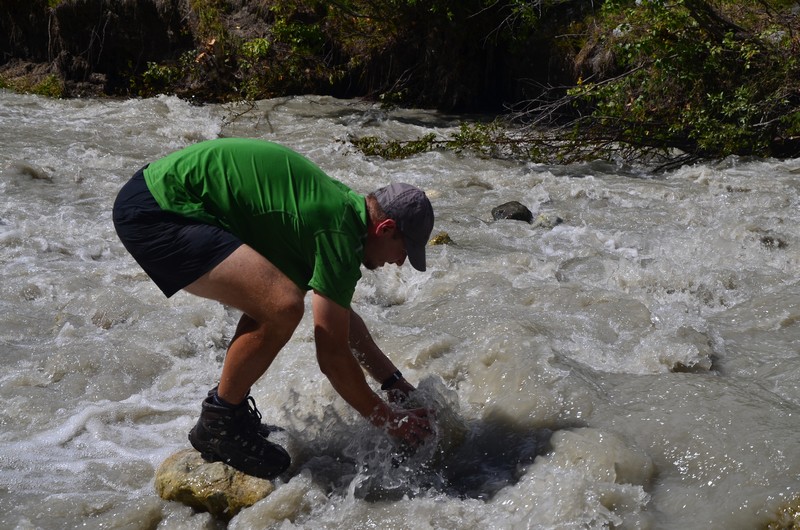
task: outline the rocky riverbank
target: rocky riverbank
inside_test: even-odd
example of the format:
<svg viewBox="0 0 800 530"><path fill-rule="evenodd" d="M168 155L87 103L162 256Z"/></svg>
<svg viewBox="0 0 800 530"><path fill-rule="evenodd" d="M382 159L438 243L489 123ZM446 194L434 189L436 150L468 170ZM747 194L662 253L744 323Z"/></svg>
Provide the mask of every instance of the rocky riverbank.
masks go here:
<svg viewBox="0 0 800 530"><path fill-rule="evenodd" d="M198 19L187 1L175 0L104 0L96 1L66 0L55 4L42 0L9 0L7 10L0 14L0 45L4 51L0 68L0 77L11 87L70 97L129 94L137 76L147 70L147 65L176 60L183 53L194 48Z"/></svg>
<svg viewBox="0 0 800 530"><path fill-rule="evenodd" d="M0 82L13 88L64 96L105 95L142 96L165 92L200 101L265 98L280 95L316 93L345 97L368 97L453 110L502 109L502 103L526 96L519 80L546 77L568 79L570 60L559 60L551 34L564 24L560 22L543 27L552 27L528 36L502 28L510 3L484 8L480 3L435 2L427 7L401 2L391 12L380 2L348 2L342 3L221 0L8 0L0 19ZM578 19L591 3L574 0L540 13L546 21ZM492 39L474 37L479 33L493 32Z"/></svg>

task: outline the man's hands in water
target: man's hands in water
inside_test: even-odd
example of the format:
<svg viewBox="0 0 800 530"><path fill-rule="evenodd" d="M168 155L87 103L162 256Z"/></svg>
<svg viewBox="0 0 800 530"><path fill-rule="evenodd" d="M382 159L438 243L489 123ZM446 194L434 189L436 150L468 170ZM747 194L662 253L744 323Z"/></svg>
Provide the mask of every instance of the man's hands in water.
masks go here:
<svg viewBox="0 0 800 530"><path fill-rule="evenodd" d="M431 423L434 420L432 412L424 408L417 408L408 410L393 410L391 415L387 420L384 427L390 435L399 439L412 447L416 447L420 445L429 437L433 434L433 429Z"/></svg>

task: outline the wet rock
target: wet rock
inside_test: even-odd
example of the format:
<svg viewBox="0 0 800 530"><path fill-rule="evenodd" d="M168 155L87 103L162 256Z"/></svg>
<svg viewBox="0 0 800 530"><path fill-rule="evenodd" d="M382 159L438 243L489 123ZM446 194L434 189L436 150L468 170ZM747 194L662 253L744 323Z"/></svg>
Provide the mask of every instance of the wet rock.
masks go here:
<svg viewBox="0 0 800 530"><path fill-rule="evenodd" d="M766 530L795 530L800 528L800 497L796 497L780 505L777 509L769 518L767 525L765 526Z"/></svg>
<svg viewBox="0 0 800 530"><path fill-rule="evenodd" d="M534 227L547 229L549 230L562 223L563 219L555 215L551 214L540 213L532 222Z"/></svg>
<svg viewBox="0 0 800 530"><path fill-rule="evenodd" d="M772 250L775 249L783 249L787 247L788 243L783 239L777 236L768 234L761 236L760 241L761 244L768 249Z"/></svg>
<svg viewBox="0 0 800 530"><path fill-rule="evenodd" d="M221 462L209 463L203 460L199 453L192 449L184 449L167 458L156 471L155 488L161 498L182 503L200 511L207 511L217 518L228 520L237 514L242 509L250 506L274 492L274 486L270 481L246 475Z"/></svg>
<svg viewBox="0 0 800 530"><path fill-rule="evenodd" d="M447 232L440 232L429 241L429 245L446 245L454 243Z"/></svg>
<svg viewBox="0 0 800 530"><path fill-rule="evenodd" d="M690 326L682 326L677 330L674 338L670 343L678 348L688 352L687 356L677 360L669 360L665 358L660 359L666 364L672 363L670 371L674 373L707 373L714 369L715 363L718 359L713 350L712 342L709 336L705 333L698 331Z"/></svg>
<svg viewBox="0 0 800 530"><path fill-rule="evenodd" d="M789 245L785 237L768 230L766 230L760 227L753 227L748 229L755 237L763 247L769 250L782 250L788 247Z"/></svg>
<svg viewBox="0 0 800 530"><path fill-rule="evenodd" d="M531 223L533 216L530 210L522 204L516 201L510 201L493 208L491 212L493 219L497 220L504 219L519 220Z"/></svg>
<svg viewBox="0 0 800 530"><path fill-rule="evenodd" d="M28 301L32 301L40 298L43 294L41 289L37 285L32 283L28 283L23 286L19 293L21 299Z"/></svg>
<svg viewBox="0 0 800 530"><path fill-rule="evenodd" d="M10 164L9 170L19 175L31 178L31 179L52 182L53 180L51 172L37 165L28 163L23 161L17 161Z"/></svg>
<svg viewBox="0 0 800 530"><path fill-rule="evenodd" d="M565 430L555 432L551 440L553 450L551 461L562 468L581 470L594 480L613 482L619 484L630 484L646 486L651 483L655 475L654 463L647 453L636 447L632 447L615 434L591 428L580 428L569 431Z"/></svg>

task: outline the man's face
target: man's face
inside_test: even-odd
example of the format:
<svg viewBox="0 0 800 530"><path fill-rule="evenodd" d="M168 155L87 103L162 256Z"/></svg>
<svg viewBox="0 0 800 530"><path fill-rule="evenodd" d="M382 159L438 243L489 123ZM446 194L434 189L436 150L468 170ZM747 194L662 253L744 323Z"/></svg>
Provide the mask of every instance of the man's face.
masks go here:
<svg viewBox="0 0 800 530"><path fill-rule="evenodd" d="M366 268L370 270L374 270L387 264L392 263L400 266L404 263L407 256L404 237L392 220L388 220L381 223L373 230L369 233L365 245L365 249L363 263Z"/></svg>

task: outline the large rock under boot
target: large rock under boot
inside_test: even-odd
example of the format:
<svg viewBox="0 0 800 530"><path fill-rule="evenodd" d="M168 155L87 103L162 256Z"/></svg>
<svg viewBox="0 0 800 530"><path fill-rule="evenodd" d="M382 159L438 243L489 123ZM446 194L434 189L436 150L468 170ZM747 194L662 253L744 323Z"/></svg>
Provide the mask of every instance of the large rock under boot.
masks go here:
<svg viewBox="0 0 800 530"><path fill-rule="evenodd" d="M272 493L274 486L270 481L250 476L220 462L211 463L204 461L198 452L192 449L184 449L170 456L156 470L155 487L160 497L167 500L180 502L201 511L206 511L221 519L230 519L242 509L250 506Z"/></svg>

